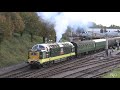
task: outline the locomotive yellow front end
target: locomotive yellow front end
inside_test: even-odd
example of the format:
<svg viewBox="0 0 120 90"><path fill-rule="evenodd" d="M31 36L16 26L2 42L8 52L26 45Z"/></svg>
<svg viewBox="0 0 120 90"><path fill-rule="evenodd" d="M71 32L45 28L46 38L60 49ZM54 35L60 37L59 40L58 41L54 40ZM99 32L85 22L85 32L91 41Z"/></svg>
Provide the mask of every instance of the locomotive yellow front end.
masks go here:
<svg viewBox="0 0 120 90"><path fill-rule="evenodd" d="M40 68L42 66L44 59L46 59L47 58L47 54L48 50L45 45L46 44L37 44L35 45L29 50L28 55L28 62L31 67L35 67ZM48 58L48 59L49 59L50 58Z"/></svg>
<svg viewBox="0 0 120 90"><path fill-rule="evenodd" d="M39 52L37 51L29 51L28 54L28 61L30 64L34 64L33 63L38 61L40 58Z"/></svg>

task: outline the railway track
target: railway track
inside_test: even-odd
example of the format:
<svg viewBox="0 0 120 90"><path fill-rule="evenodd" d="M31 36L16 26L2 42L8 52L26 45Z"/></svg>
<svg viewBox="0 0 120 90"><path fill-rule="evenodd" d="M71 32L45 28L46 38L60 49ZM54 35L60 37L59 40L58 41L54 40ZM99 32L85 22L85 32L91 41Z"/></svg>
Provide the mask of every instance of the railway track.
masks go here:
<svg viewBox="0 0 120 90"><path fill-rule="evenodd" d="M0 78L4 78L8 76L12 76L14 74L19 74L23 72L29 71L30 69L31 68L27 65L25 66L11 71L5 72L7 73L0 74Z"/></svg>
<svg viewBox="0 0 120 90"><path fill-rule="evenodd" d="M89 55L85 57L79 59L73 60L62 62L55 64L52 65L54 66L49 66L45 68L38 69L36 70L37 69L32 69L32 71L29 67L29 66L24 67L19 69L14 70L10 72L2 74L1 76L0 74L0 78L96 78L100 76L102 74L110 71L114 68L115 68L120 64L120 60L117 58L120 58L119 56L115 57L104 58L103 59L105 51L91 55Z"/></svg>
<svg viewBox="0 0 120 90"><path fill-rule="evenodd" d="M77 60L66 63L64 63L54 67L54 66L51 68L46 69L41 71L41 70L37 72L32 73L21 77L22 78L44 78L50 75L51 75L51 71L53 75L53 72L55 72L59 73L63 70L58 70L60 69L64 69L67 65L67 68L74 67L75 63L78 64L79 63L83 64L81 63L85 63L89 61L92 62L89 60L93 60L93 58L96 58L92 56L94 55L90 56L88 56L84 58L78 59ZM95 55L99 55L102 54L103 56L103 52ZM70 66L71 65L73 66ZM57 73L55 73L55 74L56 74ZM91 58L91 59L90 59L90 58Z"/></svg>
<svg viewBox="0 0 120 90"><path fill-rule="evenodd" d="M103 75L110 72L115 69L120 68L120 64L118 62L118 66L117 64L109 66L109 67L104 68L97 71L93 72L88 76L85 78L102 78L102 74Z"/></svg>
<svg viewBox="0 0 120 90"><path fill-rule="evenodd" d="M17 72L18 70L18 72L26 70L28 70L29 66L27 63L24 62L16 65L15 65L7 67L1 68L0 71L0 77L10 73Z"/></svg>
<svg viewBox="0 0 120 90"><path fill-rule="evenodd" d="M31 70L30 68L24 69L24 68L19 70L15 70L11 72L7 73L3 75L0 75L0 78L35 78L41 75L42 73L42 75L45 74L50 71L54 71L56 68L56 70L62 67L63 68L65 66L69 66L70 63L72 66L73 67L75 67L71 64L76 63L76 65L79 61L79 63L82 62L80 63L85 63L89 61L92 62L89 60L91 60L96 57L100 57L102 55L103 57L104 52L105 51L91 55L85 57L80 59L67 61L65 62L61 62L61 64L59 64L59 63L54 66L54 65L51 67L42 68L38 70L33 70L35 69Z"/></svg>
<svg viewBox="0 0 120 90"><path fill-rule="evenodd" d="M96 62L96 64L91 64L87 66L82 66L84 67L74 69L67 72L64 72L57 75L54 75L48 78L92 78L96 76L97 75L102 74L111 70L116 67L118 66L116 65L120 65L120 58L119 60L120 57L115 57L117 58L113 58L109 60L105 60L100 62Z"/></svg>

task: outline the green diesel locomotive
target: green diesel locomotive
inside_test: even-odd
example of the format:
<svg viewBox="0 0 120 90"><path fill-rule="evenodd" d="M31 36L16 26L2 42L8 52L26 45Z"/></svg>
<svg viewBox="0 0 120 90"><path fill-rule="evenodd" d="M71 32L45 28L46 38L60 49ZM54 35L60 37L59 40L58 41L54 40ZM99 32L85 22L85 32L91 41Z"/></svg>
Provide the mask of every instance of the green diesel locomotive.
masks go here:
<svg viewBox="0 0 120 90"><path fill-rule="evenodd" d="M28 62L31 66L31 67L35 66L35 67L39 68L45 64L48 63L53 63L57 61L60 61L64 59L65 60L69 58L79 57L79 56L89 53L101 50L104 50L106 46L106 39L96 39L94 40L79 41L77 42L64 42L43 44L37 44L33 46L31 50L29 50L28 55ZM120 37L116 37L114 38L108 38L108 47L112 47L118 45L120 41Z"/></svg>

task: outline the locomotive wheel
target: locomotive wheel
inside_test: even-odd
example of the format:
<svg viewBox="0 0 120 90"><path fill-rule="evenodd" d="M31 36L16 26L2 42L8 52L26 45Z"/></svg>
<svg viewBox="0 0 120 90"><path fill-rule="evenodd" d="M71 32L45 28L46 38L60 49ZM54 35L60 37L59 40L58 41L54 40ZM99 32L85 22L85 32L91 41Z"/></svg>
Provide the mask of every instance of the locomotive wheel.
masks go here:
<svg viewBox="0 0 120 90"><path fill-rule="evenodd" d="M40 69L41 66L39 65L35 67L38 69Z"/></svg>
<svg viewBox="0 0 120 90"><path fill-rule="evenodd" d="M38 69L42 68L41 67L40 63L37 63L36 68Z"/></svg>
<svg viewBox="0 0 120 90"><path fill-rule="evenodd" d="M49 66L52 66L53 65L53 61L50 61L49 64Z"/></svg>
<svg viewBox="0 0 120 90"><path fill-rule="evenodd" d="M48 63L43 63L42 66L43 67L45 68L48 67Z"/></svg>
<svg viewBox="0 0 120 90"><path fill-rule="evenodd" d="M31 70L32 69L35 69L35 66L34 65L30 65Z"/></svg>
<svg viewBox="0 0 120 90"><path fill-rule="evenodd" d="M30 65L30 68L33 69L33 65Z"/></svg>

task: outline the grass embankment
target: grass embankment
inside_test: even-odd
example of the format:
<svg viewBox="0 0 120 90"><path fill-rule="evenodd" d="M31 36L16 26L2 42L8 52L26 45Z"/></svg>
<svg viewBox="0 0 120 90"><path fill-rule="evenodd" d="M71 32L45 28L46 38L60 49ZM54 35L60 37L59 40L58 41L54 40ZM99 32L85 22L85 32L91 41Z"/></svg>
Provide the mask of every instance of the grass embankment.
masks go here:
<svg viewBox="0 0 120 90"><path fill-rule="evenodd" d="M120 78L120 68L116 69L109 73L102 76L104 77L101 78Z"/></svg>
<svg viewBox="0 0 120 90"><path fill-rule="evenodd" d="M15 37L10 38L12 39L7 40L3 40L0 44L0 68L2 67L9 66L15 64L16 64L27 61L28 55L28 51L33 45L38 43L42 43L42 38L38 37L39 36L34 36L34 38L33 42L30 42L30 35L26 34L23 34L23 35L21 38L19 34L16 34Z"/></svg>

